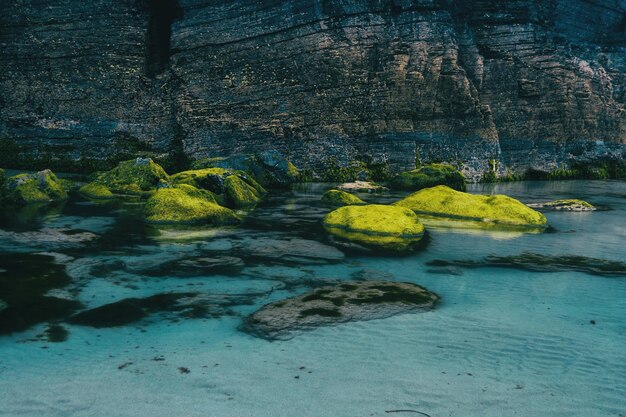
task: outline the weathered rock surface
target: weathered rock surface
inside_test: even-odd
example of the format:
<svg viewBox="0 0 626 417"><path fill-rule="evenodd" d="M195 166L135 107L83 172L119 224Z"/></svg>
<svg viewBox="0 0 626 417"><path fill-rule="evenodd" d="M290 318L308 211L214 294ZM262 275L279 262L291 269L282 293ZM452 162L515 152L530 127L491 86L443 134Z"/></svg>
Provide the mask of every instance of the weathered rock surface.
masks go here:
<svg viewBox="0 0 626 417"><path fill-rule="evenodd" d="M294 331L305 330L347 322L380 319L400 314L433 308L439 299L437 295L416 284L384 281L348 281L334 285L322 287L304 295L274 302L265 306L247 318L243 326L243 330L260 337L271 339L289 339Z"/></svg>
<svg viewBox="0 0 626 417"><path fill-rule="evenodd" d="M624 20L626 6L622 0L393 0L349 0L335 1L281 0L263 4L250 0L162 0L158 1L64 0L50 4L36 0L2 1L0 8L0 166L48 162L66 167L81 158L84 166L104 160L120 160L139 151L200 158L262 151L273 148L286 154L298 167L317 169L331 157L342 163L363 157L388 163L393 173L415 168L415 161L459 161L468 179L476 179L489 169L491 160L498 161L498 172L519 172L531 167L549 171L563 164L606 158L624 158L626 138L626 38Z"/></svg>
<svg viewBox="0 0 626 417"><path fill-rule="evenodd" d="M584 212L589 211L593 211L598 210L593 205L585 201L576 199L562 199L543 203L536 203L526 204L531 208L548 210L565 211Z"/></svg>

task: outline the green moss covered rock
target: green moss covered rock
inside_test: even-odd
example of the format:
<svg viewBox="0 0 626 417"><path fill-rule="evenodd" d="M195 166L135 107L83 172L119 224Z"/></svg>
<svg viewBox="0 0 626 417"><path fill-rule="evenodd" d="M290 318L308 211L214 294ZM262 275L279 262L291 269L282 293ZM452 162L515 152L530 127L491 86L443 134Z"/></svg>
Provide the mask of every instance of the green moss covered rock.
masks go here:
<svg viewBox="0 0 626 417"><path fill-rule="evenodd" d="M335 237L361 245L395 251L406 251L414 248L421 239L424 233L424 227L413 211L402 207L381 205L371 205L357 206L353 205L342 207L330 213L324 218L323 223L326 230Z"/></svg>
<svg viewBox="0 0 626 417"><path fill-rule="evenodd" d="M159 183L166 182L169 180L169 176L160 165L148 158L137 158L137 159L120 162L117 167L109 171L100 174L92 183L88 184L80 189L81 194L94 198L108 198L114 195L144 195L155 191ZM105 188L109 190L110 195L106 192Z"/></svg>
<svg viewBox="0 0 626 417"><path fill-rule="evenodd" d="M173 183L191 185L197 188L208 190L216 194L217 198L220 203L232 208L246 208L254 205L258 203L266 192L264 188L258 183L248 174L242 171L238 171L221 168L204 168L206 169L190 170L175 174L171 178Z"/></svg>
<svg viewBox="0 0 626 417"><path fill-rule="evenodd" d="M414 170L402 173L393 178L389 183L389 187L395 189L408 190L415 191L440 185L445 185L453 189L460 191L466 191L465 177L460 172L450 165L444 164L429 164L420 167Z"/></svg>
<svg viewBox="0 0 626 417"><path fill-rule="evenodd" d="M504 195L474 195L457 191L443 185L421 190L410 195L404 199L394 203L394 205L408 208L420 214L472 220L489 223L518 226L545 226L547 221L544 215L532 209L515 199Z"/></svg>
<svg viewBox="0 0 626 417"><path fill-rule="evenodd" d="M14 204L47 203L57 201L61 201L67 199L68 195L61 182L53 172L49 170L45 170L31 174L26 173L17 175L9 178L5 180L4 191L5 198L7 202Z"/></svg>
<svg viewBox="0 0 626 417"><path fill-rule="evenodd" d="M214 195L208 191L198 189L192 186L182 184L172 188L162 188L158 190L148 199L144 208L144 213L147 220L154 223L208 223L216 225L224 225L237 223L241 220L233 211L225 207L220 206L216 201Z"/></svg>
<svg viewBox="0 0 626 417"><path fill-rule="evenodd" d="M544 203L540 203L528 204L529 207L534 208L551 210L564 211L584 212L585 211L594 211L597 209L593 205L585 201L577 199L562 199Z"/></svg>
<svg viewBox="0 0 626 417"><path fill-rule="evenodd" d="M358 205L363 205L368 204L356 196L347 192L335 189L326 191L322 198L322 202L330 206L341 207L339 206Z"/></svg>

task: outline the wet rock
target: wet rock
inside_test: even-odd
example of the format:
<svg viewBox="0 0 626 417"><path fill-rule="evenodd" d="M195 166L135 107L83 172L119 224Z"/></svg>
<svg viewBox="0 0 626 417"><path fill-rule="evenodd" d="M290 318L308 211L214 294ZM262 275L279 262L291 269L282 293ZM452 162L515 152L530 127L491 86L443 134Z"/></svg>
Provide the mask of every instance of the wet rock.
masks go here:
<svg viewBox="0 0 626 417"><path fill-rule="evenodd" d="M585 212L590 211L594 211L597 209L593 205L585 201L577 199L562 199L544 203L538 203L526 204L532 208L550 210L564 211Z"/></svg>
<svg viewBox="0 0 626 417"><path fill-rule="evenodd" d="M295 238L283 239L262 238L244 240L242 244L242 250L248 253L249 256L267 259L294 262L337 262L343 260L345 256L341 251L334 247L322 244L316 241Z"/></svg>
<svg viewBox="0 0 626 417"><path fill-rule="evenodd" d="M439 299L437 295L416 284L382 281L347 281L333 285L322 287L304 295L274 302L265 306L247 318L242 327L244 331L266 339L289 339L294 331L311 329L341 323L385 318L395 315L433 308Z"/></svg>
<svg viewBox="0 0 626 417"><path fill-rule="evenodd" d="M51 170L44 170L39 172L31 174L24 173L9 178L5 181L3 195L7 203L12 204L20 205L36 203L47 203L66 200L68 195L61 182Z"/></svg>
<svg viewBox="0 0 626 417"><path fill-rule="evenodd" d="M427 263L427 265L439 267L446 267L455 266L467 268L479 268L486 267L509 268L525 270L536 272L565 272L569 271L580 272L584 272L593 275L609 277L626 277L626 263L622 262L574 255L558 255L552 256L526 252L519 255L509 256L488 256L479 261L467 260L434 260Z"/></svg>
<svg viewBox="0 0 626 417"><path fill-rule="evenodd" d="M336 187L337 189L348 192L368 192L368 193L385 191L387 188L378 184L372 182L362 181L356 181L352 182L344 183Z"/></svg>
<svg viewBox="0 0 626 417"><path fill-rule="evenodd" d="M504 195L475 195L457 191L442 185L421 190L393 204L395 205L408 208L419 214L468 220L489 224L525 227L546 227L547 220L544 215L528 207L517 200Z"/></svg>
<svg viewBox="0 0 626 417"><path fill-rule="evenodd" d="M429 164L420 167L414 170L402 173L393 178L389 183L390 188L395 189L415 191L440 185L445 185L455 190L462 191L466 191L465 177L460 172L450 165L444 164Z"/></svg>
<svg viewBox="0 0 626 417"><path fill-rule="evenodd" d="M328 214L323 221L324 227L331 235L344 241L375 248L399 252L409 251L415 248L424 235L425 229L414 212L403 207L380 205L365 205L363 206L350 206L342 207Z"/></svg>
<svg viewBox="0 0 626 417"><path fill-rule="evenodd" d="M299 179L299 173L297 169L286 157L276 150L268 150L253 154L237 154L224 158L212 158L199 160L194 163L194 168L206 168L211 167L243 171L247 172L251 175L263 186L273 188L281 188L288 187Z"/></svg>
<svg viewBox="0 0 626 417"><path fill-rule="evenodd" d="M322 202L330 206L338 207L342 206L353 205L365 205L366 203L362 200L356 196L347 192L340 190L329 190L325 192L322 198Z"/></svg>

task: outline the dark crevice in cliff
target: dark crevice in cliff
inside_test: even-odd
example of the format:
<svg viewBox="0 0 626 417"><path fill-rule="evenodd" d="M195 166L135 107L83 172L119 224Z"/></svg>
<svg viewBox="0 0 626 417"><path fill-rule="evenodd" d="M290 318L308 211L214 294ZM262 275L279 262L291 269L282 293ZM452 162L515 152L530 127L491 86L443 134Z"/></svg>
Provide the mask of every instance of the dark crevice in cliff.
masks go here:
<svg viewBox="0 0 626 417"><path fill-rule="evenodd" d="M146 75L152 78L164 71L169 63L171 52L171 26L174 21L182 16L182 10L179 5L177 0L146 0L146 6L149 14L148 18L146 60Z"/></svg>

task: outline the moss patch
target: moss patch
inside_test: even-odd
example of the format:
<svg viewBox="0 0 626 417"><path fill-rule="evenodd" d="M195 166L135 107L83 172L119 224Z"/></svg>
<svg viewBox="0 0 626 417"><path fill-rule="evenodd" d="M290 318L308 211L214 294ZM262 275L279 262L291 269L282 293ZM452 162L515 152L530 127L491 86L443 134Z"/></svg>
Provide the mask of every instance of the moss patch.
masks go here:
<svg viewBox="0 0 626 417"><path fill-rule="evenodd" d="M341 313L338 309L326 308L313 308L309 309L301 310L300 315L302 317L306 317L316 315L324 317L341 317Z"/></svg>
<svg viewBox="0 0 626 417"><path fill-rule="evenodd" d="M576 211L580 212L585 211L594 211L597 209L593 205L585 201L577 199L561 199L553 201L544 203L528 204L528 206L534 208L554 210L565 211Z"/></svg>
<svg viewBox="0 0 626 417"><path fill-rule="evenodd" d="M144 210L146 218L149 222L160 223L209 223L217 225L234 224L241 220L234 212L227 208L221 206L216 203L215 198L211 193L205 190L200 190L191 186L182 184L174 188L164 188L160 189L147 200Z"/></svg>
<svg viewBox="0 0 626 417"><path fill-rule="evenodd" d="M424 233L424 227L415 214L411 210L400 207L380 205L365 205L363 206L348 206L340 208L328 214L324 219L324 226L328 232L337 237L360 244L397 251L403 251L411 249L420 241Z"/></svg>
<svg viewBox="0 0 626 417"><path fill-rule="evenodd" d="M68 196L61 182L51 170L45 170L32 174L20 174L6 180L4 190L5 196L8 202L15 204L46 203L65 200Z"/></svg>
<svg viewBox="0 0 626 417"><path fill-rule="evenodd" d="M165 181L169 181L169 176L160 165L148 158L137 158L137 159L120 162L115 168L99 175L94 182L98 185L106 187L112 194L129 195L140 195L152 192L156 189L159 183Z"/></svg>
<svg viewBox="0 0 626 417"><path fill-rule="evenodd" d="M465 178L460 172L450 165L444 164L429 164L420 167L414 170L402 173L393 178L389 183L389 188L415 191L439 185L445 185L453 189L461 191L465 191L466 187Z"/></svg>
<svg viewBox="0 0 626 417"><path fill-rule="evenodd" d="M322 198L322 202L330 206L341 207L339 206L358 205L363 205L368 204L356 196L347 192L339 190L329 190L325 192Z"/></svg>
<svg viewBox="0 0 626 417"><path fill-rule="evenodd" d="M106 186L96 182L92 182L83 186L78 190L80 194L88 198L95 199L108 199L116 197Z"/></svg>
<svg viewBox="0 0 626 417"><path fill-rule="evenodd" d="M239 177L235 175L229 175L224 181L224 187L227 198L228 205L229 205L235 208L243 208L252 206L256 204L261 200L261 196L259 192Z"/></svg>
<svg viewBox="0 0 626 417"><path fill-rule="evenodd" d="M542 227L546 225L547 221L544 215L528 207L517 200L504 195L474 195L454 190L446 186L438 186L419 191L410 195L404 199L394 203L394 205L408 208L418 213L445 217L458 218L505 225Z"/></svg>

